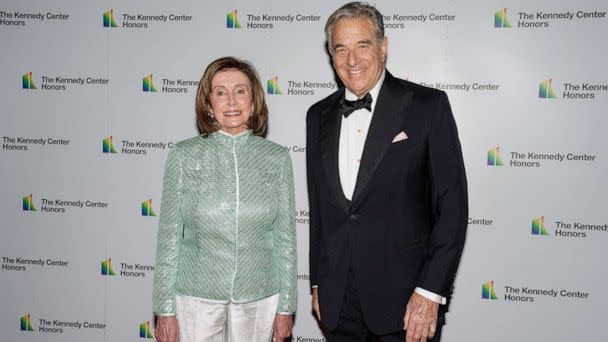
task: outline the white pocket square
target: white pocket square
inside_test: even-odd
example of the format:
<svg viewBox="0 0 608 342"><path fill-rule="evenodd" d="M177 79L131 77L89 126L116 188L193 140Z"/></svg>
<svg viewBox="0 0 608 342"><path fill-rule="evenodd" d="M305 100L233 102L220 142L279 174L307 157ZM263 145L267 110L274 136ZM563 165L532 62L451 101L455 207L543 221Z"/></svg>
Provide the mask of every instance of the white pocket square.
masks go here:
<svg viewBox="0 0 608 342"><path fill-rule="evenodd" d="M408 139L408 138L407 134L403 131L402 131L396 135L392 141L392 143L398 142L403 140Z"/></svg>

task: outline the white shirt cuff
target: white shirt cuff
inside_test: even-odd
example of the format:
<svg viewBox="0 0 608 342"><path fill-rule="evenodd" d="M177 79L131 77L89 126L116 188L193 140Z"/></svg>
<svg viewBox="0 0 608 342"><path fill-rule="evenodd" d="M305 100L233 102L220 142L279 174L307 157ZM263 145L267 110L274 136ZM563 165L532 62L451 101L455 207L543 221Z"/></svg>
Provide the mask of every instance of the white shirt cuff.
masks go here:
<svg viewBox="0 0 608 342"><path fill-rule="evenodd" d="M439 304L444 305L446 304L446 298L439 295L430 291L421 288L416 286L415 291L415 292L424 297L430 300Z"/></svg>

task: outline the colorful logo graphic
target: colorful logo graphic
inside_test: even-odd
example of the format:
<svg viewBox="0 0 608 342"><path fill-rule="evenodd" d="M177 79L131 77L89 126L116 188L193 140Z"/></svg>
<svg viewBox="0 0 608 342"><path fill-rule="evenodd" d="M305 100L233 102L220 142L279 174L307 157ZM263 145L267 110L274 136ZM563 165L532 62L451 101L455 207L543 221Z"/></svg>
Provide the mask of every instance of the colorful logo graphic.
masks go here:
<svg viewBox="0 0 608 342"><path fill-rule="evenodd" d="M149 199L142 202L141 211L141 215L144 216L156 216L155 212L153 211L152 204L152 199Z"/></svg>
<svg viewBox="0 0 608 342"><path fill-rule="evenodd" d="M227 15L227 28L241 28L241 24L239 22L237 14L237 10L235 9L236 10L230 11Z"/></svg>
<svg viewBox="0 0 608 342"><path fill-rule="evenodd" d="M23 331L27 331L31 332L35 330L34 329L31 323L31 319L30 314L28 314L20 318L20 330Z"/></svg>
<svg viewBox="0 0 608 342"><path fill-rule="evenodd" d="M503 8L495 13L494 20L494 27L497 28L511 28L511 25L508 19L507 14L507 8Z"/></svg>
<svg viewBox="0 0 608 342"><path fill-rule="evenodd" d="M38 210L34 207L33 200L33 196L34 195L30 194L23 197L22 205L23 211L36 211Z"/></svg>
<svg viewBox="0 0 608 342"><path fill-rule="evenodd" d="M556 96L553 90L552 85L552 79L542 81L539 85L539 98L556 98Z"/></svg>
<svg viewBox="0 0 608 342"><path fill-rule="evenodd" d="M279 88L278 80L278 76L275 76L267 81L267 92L268 94L272 94L281 95L282 93L280 89Z"/></svg>
<svg viewBox="0 0 608 342"><path fill-rule="evenodd" d="M103 27L118 27L118 26L115 21L113 13L113 9L111 9L103 13Z"/></svg>
<svg viewBox="0 0 608 342"><path fill-rule="evenodd" d="M112 268L111 259L112 258L108 258L108 259L102 261L101 264L101 274L104 275L114 276L115 274Z"/></svg>
<svg viewBox="0 0 608 342"><path fill-rule="evenodd" d="M489 281L489 282L482 284L482 299L497 300L498 298L495 292L494 287L494 281Z"/></svg>
<svg viewBox="0 0 608 342"><path fill-rule="evenodd" d="M146 322L140 324L139 327L139 337L142 338L147 338L151 339L154 338L150 328L150 321L146 321Z"/></svg>
<svg viewBox="0 0 608 342"><path fill-rule="evenodd" d="M153 82L153 74L149 74L143 78L143 91L146 92L157 92Z"/></svg>
<svg viewBox="0 0 608 342"><path fill-rule="evenodd" d="M544 224L544 216L541 216L537 218L532 220L531 229L531 234L534 235L543 235L545 236L550 235L546 229L545 225Z"/></svg>
<svg viewBox="0 0 608 342"><path fill-rule="evenodd" d="M22 88L25 89L37 89L32 79L32 72L26 72L22 77Z"/></svg>
<svg viewBox="0 0 608 342"><path fill-rule="evenodd" d="M495 148L489 150L487 154L487 165L492 166L502 166L504 165L500 157L499 147L495 147Z"/></svg>
<svg viewBox="0 0 608 342"><path fill-rule="evenodd" d="M107 136L109 137L104 138L102 143L103 153L117 153L117 152L113 144L113 140L112 136Z"/></svg>

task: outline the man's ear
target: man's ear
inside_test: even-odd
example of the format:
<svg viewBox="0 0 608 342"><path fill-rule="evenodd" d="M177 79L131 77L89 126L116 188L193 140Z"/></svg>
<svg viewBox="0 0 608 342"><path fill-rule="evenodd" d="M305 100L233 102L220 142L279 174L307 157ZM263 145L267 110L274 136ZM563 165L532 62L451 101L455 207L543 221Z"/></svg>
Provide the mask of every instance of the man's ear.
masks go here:
<svg viewBox="0 0 608 342"><path fill-rule="evenodd" d="M388 37L385 36L381 44L380 49L381 49L382 61L384 63L386 62L388 47Z"/></svg>

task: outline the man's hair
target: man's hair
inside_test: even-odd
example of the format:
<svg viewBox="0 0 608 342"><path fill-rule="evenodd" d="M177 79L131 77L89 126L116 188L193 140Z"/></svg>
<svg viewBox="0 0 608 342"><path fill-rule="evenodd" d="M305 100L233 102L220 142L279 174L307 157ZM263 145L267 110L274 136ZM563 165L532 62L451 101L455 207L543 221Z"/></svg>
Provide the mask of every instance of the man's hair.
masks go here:
<svg viewBox="0 0 608 342"><path fill-rule="evenodd" d="M385 36L383 18L381 13L373 6L365 2L351 2L344 5L331 14L326 23L325 28L325 34L329 52L333 57L333 43L332 39L333 31L337 22L341 19L345 18L349 19L356 18L366 18L372 21L377 43L381 44Z"/></svg>
<svg viewBox="0 0 608 342"><path fill-rule="evenodd" d="M260 81L259 76L252 64L247 61L233 57L222 57L210 63L207 67L199 83L195 103L195 107L198 130L205 137L214 132L220 129L213 117L208 114L211 112L211 104L212 80L217 73L227 70L237 70L243 73L248 79L251 89L254 110L246 124L247 128L252 130L253 134L264 137L266 134L268 123L268 108L265 100L264 89Z"/></svg>

